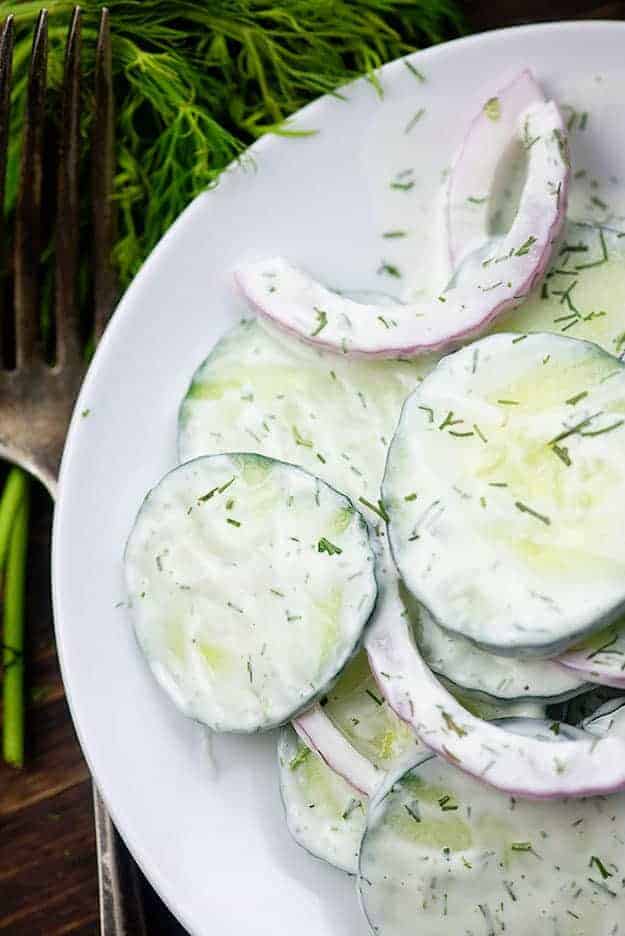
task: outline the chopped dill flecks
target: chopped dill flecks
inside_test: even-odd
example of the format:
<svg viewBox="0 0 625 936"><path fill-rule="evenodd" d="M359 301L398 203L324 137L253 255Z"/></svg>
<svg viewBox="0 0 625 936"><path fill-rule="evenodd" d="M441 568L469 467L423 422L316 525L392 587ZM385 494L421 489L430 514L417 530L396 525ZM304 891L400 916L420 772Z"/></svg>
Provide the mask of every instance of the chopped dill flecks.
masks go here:
<svg viewBox="0 0 625 936"><path fill-rule="evenodd" d="M447 728L455 733L459 738L467 735L467 731L456 723L451 715L444 711L443 710L442 715L444 720Z"/></svg>
<svg viewBox="0 0 625 936"><path fill-rule="evenodd" d="M536 243L537 238L531 234L527 239L514 253L515 256L523 256L529 253L530 250L534 243Z"/></svg>
<svg viewBox="0 0 625 936"><path fill-rule="evenodd" d="M505 482L490 482L489 481L488 486L496 488L507 488L508 484Z"/></svg>
<svg viewBox="0 0 625 936"><path fill-rule="evenodd" d="M377 501L377 506L372 503L365 498L361 496L359 498L359 502L370 509L375 513L386 523L388 523L390 518L382 501L380 500Z"/></svg>
<svg viewBox="0 0 625 936"><path fill-rule="evenodd" d="M404 808L408 814L415 822L420 823L421 821L419 807L419 802L416 800L409 805L404 803Z"/></svg>
<svg viewBox="0 0 625 936"><path fill-rule="evenodd" d="M512 344L516 344L526 339L528 336L527 334L523 334L518 336L512 340Z"/></svg>
<svg viewBox="0 0 625 936"><path fill-rule="evenodd" d="M377 270L377 275L387 275L396 278L401 278L402 274L398 267L383 260L382 262Z"/></svg>
<svg viewBox="0 0 625 936"><path fill-rule="evenodd" d="M320 453L316 453L316 456L319 461L323 464L326 464L326 460L324 456Z"/></svg>
<svg viewBox="0 0 625 936"><path fill-rule="evenodd" d="M590 860L589 867L595 866L598 870L604 880L608 878L613 876L613 874L607 870L601 859L593 855Z"/></svg>
<svg viewBox="0 0 625 936"><path fill-rule="evenodd" d="M404 65L408 70L418 81L422 83L426 81L425 75L416 67L406 60L404 60Z"/></svg>
<svg viewBox="0 0 625 936"><path fill-rule="evenodd" d="M334 544L324 537L321 537L318 542L317 549L319 553L326 553L331 556L336 554L339 555L343 552L342 548Z"/></svg>
<svg viewBox="0 0 625 936"><path fill-rule="evenodd" d="M511 405L513 406L520 405L519 401L507 399L498 399L496 402L501 405Z"/></svg>
<svg viewBox="0 0 625 936"><path fill-rule="evenodd" d="M428 421L431 423L435 422L434 421L434 412L432 408L419 405L418 408L419 409L427 413L428 415Z"/></svg>
<svg viewBox="0 0 625 936"><path fill-rule="evenodd" d="M499 120L501 116L501 109L500 102L498 97L490 97L484 105L483 111L489 119L493 121Z"/></svg>
<svg viewBox="0 0 625 936"><path fill-rule="evenodd" d="M581 131L585 131L588 121L588 112L583 112L580 116L578 129Z"/></svg>
<svg viewBox="0 0 625 936"><path fill-rule="evenodd" d="M297 445L309 448L313 448L313 442L310 440L304 438L300 433L296 425L292 425L292 433L295 441Z"/></svg>
<svg viewBox="0 0 625 936"><path fill-rule="evenodd" d="M417 498L417 493L414 492L410 494L405 496L404 499L407 502L411 502L416 500Z"/></svg>
<svg viewBox="0 0 625 936"><path fill-rule="evenodd" d="M383 232L382 237L386 239L393 239L402 238L407 236L407 232L405 230L397 229Z"/></svg>
<svg viewBox="0 0 625 936"><path fill-rule="evenodd" d="M585 418L575 425L564 430L546 444L553 445L578 432L589 424L597 416L601 413L596 413Z"/></svg>
<svg viewBox="0 0 625 936"><path fill-rule="evenodd" d="M217 486L203 495L198 498L198 504L207 502L209 500L219 491L219 487Z"/></svg>
<svg viewBox="0 0 625 936"><path fill-rule="evenodd" d="M482 496L480 498L480 504L482 508L486 508L487 505L486 498Z"/></svg>
<svg viewBox="0 0 625 936"><path fill-rule="evenodd" d="M311 338L316 336L327 326L328 319L326 311L317 307L313 307L317 318L317 324L314 330L310 334Z"/></svg>
<svg viewBox="0 0 625 936"><path fill-rule="evenodd" d="M599 259L594 261L583 264L578 264L574 267L577 271L595 267L607 263L609 258L607 247L603 231L600 228L599 233L602 254Z"/></svg>
<svg viewBox="0 0 625 936"><path fill-rule="evenodd" d="M596 430L584 431L579 432L580 436L585 437L591 437L601 435L605 433L609 432L620 427L625 423L625 419L620 419L610 425Z"/></svg>
<svg viewBox="0 0 625 936"><path fill-rule="evenodd" d="M532 842L513 842L510 847L512 851L529 852L533 850Z"/></svg>
<svg viewBox="0 0 625 936"><path fill-rule="evenodd" d="M551 521L549 517L536 511L522 502L516 500L515 506L520 512L528 514L534 517L539 520L546 525L550 525Z"/></svg>
<svg viewBox="0 0 625 936"><path fill-rule="evenodd" d="M588 391L583 391L565 400L565 403L569 405L574 406L588 395Z"/></svg>
<svg viewBox="0 0 625 936"><path fill-rule="evenodd" d="M449 430L448 434L455 437L461 437L459 438L474 436L475 433L472 430L461 432L453 430Z"/></svg>
<svg viewBox="0 0 625 936"><path fill-rule="evenodd" d="M476 435L480 438L482 442L486 444L488 441L487 439L477 424L473 423L473 429Z"/></svg>
<svg viewBox="0 0 625 936"><path fill-rule="evenodd" d="M369 695L372 700L379 706L383 706L383 700L376 696L371 690L367 689L365 691L367 695Z"/></svg>
<svg viewBox="0 0 625 936"><path fill-rule="evenodd" d="M408 122L405 128L404 133L408 134L413 128L421 119L425 113L425 108L420 108L413 116Z"/></svg>
<svg viewBox="0 0 625 936"><path fill-rule="evenodd" d="M592 195L590 199L591 203L595 206L603 210L607 211L608 205L600 198L596 195Z"/></svg>
<svg viewBox="0 0 625 936"><path fill-rule="evenodd" d="M454 415L453 411L449 411L447 415L443 421L438 427L439 430L443 430L446 428L456 425L460 424L464 421L461 419L453 419Z"/></svg>
<svg viewBox="0 0 625 936"><path fill-rule="evenodd" d="M277 589L271 588L270 587L269 591L276 596L284 598L285 594Z"/></svg>
<svg viewBox="0 0 625 936"><path fill-rule="evenodd" d="M568 467L572 464L568 449L564 446L560 446L556 443L550 447L556 456Z"/></svg>
<svg viewBox="0 0 625 936"><path fill-rule="evenodd" d="M228 524L237 528L241 527L241 522L238 521L231 518L227 518L226 521Z"/></svg>
<svg viewBox="0 0 625 936"><path fill-rule="evenodd" d="M484 203L488 200L487 196L482 197L469 196L466 201L472 204L479 205Z"/></svg>
<svg viewBox="0 0 625 936"><path fill-rule="evenodd" d="M295 770L309 757L312 752L308 747L302 745L296 754L289 762L289 767L291 771Z"/></svg>

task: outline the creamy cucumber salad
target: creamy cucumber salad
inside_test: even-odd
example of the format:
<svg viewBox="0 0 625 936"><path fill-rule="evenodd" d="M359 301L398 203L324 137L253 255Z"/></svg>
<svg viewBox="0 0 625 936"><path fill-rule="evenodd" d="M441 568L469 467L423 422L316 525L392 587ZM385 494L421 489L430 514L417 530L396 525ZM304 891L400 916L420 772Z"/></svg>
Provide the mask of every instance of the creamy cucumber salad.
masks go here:
<svg viewBox="0 0 625 936"><path fill-rule="evenodd" d="M312 855L355 877L355 891L371 933L380 936L534 936L618 936L625 927L625 497L625 233L567 216L570 122L527 69L482 103L446 178L442 222L450 276L432 295L406 302L334 292L286 255L241 265L234 280L256 314L237 324L212 348L193 376L179 410L178 463L145 497L126 545L123 562L138 644L155 679L182 713L217 732L277 731L277 790L291 836ZM512 150L523 167L519 198L502 227L497 191Z"/></svg>

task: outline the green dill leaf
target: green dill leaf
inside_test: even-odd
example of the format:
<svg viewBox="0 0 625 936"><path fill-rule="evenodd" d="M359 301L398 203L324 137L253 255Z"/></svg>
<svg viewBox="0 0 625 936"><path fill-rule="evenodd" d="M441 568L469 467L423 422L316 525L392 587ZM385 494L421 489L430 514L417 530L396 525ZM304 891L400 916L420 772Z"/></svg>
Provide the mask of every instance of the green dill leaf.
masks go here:
<svg viewBox="0 0 625 936"><path fill-rule="evenodd" d="M316 336L327 326L328 319L326 311L317 307L313 307L317 318L317 323L316 327L310 334L311 338Z"/></svg>
<svg viewBox="0 0 625 936"><path fill-rule="evenodd" d="M529 253L530 250L534 243L536 243L537 238L531 234L527 239L514 253L515 256L523 256Z"/></svg>
<svg viewBox="0 0 625 936"><path fill-rule="evenodd" d="M302 745L299 749L295 755L289 762L289 768L293 771L297 769L311 754L311 750L307 746Z"/></svg>
<svg viewBox="0 0 625 936"><path fill-rule="evenodd" d="M318 542L317 549L319 553L326 553L331 556L336 554L339 555L344 551L339 547L334 544L324 537L321 537Z"/></svg>
<svg viewBox="0 0 625 936"><path fill-rule="evenodd" d="M292 428L292 433L295 441L297 445L309 448L313 448L313 442L310 440L304 438L298 430L297 426L293 425Z"/></svg>
<svg viewBox="0 0 625 936"><path fill-rule="evenodd" d="M522 502L516 500L515 506L520 512L528 514L539 520L546 525L550 525L551 521L549 517L536 511Z"/></svg>
<svg viewBox="0 0 625 936"><path fill-rule="evenodd" d="M358 501L374 512L386 523L388 523L390 519L382 501L378 499L377 505L375 505L365 498L361 496Z"/></svg>
<svg viewBox="0 0 625 936"><path fill-rule="evenodd" d="M421 119L425 113L425 108L420 108L413 116L408 122L404 131L407 135L413 128Z"/></svg>
<svg viewBox="0 0 625 936"><path fill-rule="evenodd" d="M371 690L367 689L365 691L367 695L369 695L372 700L379 706L383 706L383 700L376 696Z"/></svg>

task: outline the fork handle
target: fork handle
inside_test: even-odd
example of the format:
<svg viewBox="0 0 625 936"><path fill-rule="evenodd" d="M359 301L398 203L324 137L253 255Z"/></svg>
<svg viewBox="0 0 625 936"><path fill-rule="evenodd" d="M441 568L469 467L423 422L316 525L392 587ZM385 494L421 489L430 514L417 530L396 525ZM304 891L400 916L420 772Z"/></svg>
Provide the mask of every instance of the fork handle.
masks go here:
<svg viewBox="0 0 625 936"><path fill-rule="evenodd" d="M100 936L148 936L146 927L138 868L116 830L96 785L92 783L97 849L100 916Z"/></svg>

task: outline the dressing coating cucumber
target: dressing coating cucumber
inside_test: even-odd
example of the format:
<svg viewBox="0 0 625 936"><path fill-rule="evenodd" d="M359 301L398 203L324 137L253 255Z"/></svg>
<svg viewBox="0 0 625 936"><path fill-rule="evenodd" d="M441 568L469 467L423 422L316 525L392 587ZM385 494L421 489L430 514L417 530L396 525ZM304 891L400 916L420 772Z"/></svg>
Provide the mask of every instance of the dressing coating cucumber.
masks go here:
<svg viewBox="0 0 625 936"><path fill-rule="evenodd" d="M262 730L287 721L327 689L357 649L377 596L373 555L366 522L346 497L300 468L257 455L233 454L198 458L172 471L149 493L140 510L126 548L125 569L137 637L156 679L184 713L221 732Z"/></svg>
<svg viewBox="0 0 625 936"><path fill-rule="evenodd" d="M459 689L502 702L511 702L524 700L554 703L577 695L587 690L588 684L584 675L568 671L553 661L500 656L482 649L470 641L439 626L425 608L421 607L411 613L416 640L424 659L433 671L448 680Z"/></svg>
<svg viewBox="0 0 625 936"><path fill-rule="evenodd" d="M281 729L278 746L280 786L287 824L292 837L312 854L349 873L356 874L358 866L358 853L364 829L368 799L328 766L319 755L304 744L291 727Z"/></svg>
<svg viewBox="0 0 625 936"><path fill-rule="evenodd" d="M423 757L403 776L392 778L372 801L360 854L359 895L372 932L380 936L446 936L450 933L477 936L507 932L513 936L590 936L620 933L625 906L623 851L625 843L625 794L586 799L543 802L516 800L465 775L436 756Z"/></svg>
<svg viewBox="0 0 625 936"><path fill-rule="evenodd" d="M618 619L625 605L625 507L619 494L625 479L625 365L592 343L550 334L515 335L503 334L487 337L442 360L406 402L390 449L383 485L383 499L389 518L389 535L395 561L408 590L425 606L439 624L500 655L553 656L586 635Z"/></svg>
<svg viewBox="0 0 625 936"><path fill-rule="evenodd" d="M404 400L428 369L427 363L348 360L308 347L253 319L239 323L218 342L194 376L179 413L179 457L182 462L201 455L227 451L253 451L300 465L350 496L372 522L380 522L377 506L387 450ZM373 505L373 511L361 498Z"/></svg>

